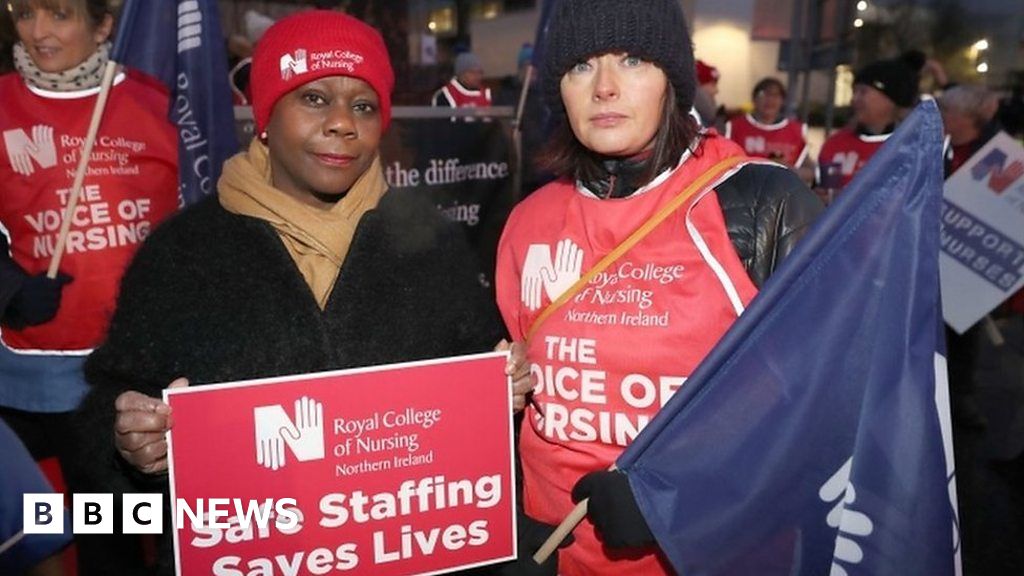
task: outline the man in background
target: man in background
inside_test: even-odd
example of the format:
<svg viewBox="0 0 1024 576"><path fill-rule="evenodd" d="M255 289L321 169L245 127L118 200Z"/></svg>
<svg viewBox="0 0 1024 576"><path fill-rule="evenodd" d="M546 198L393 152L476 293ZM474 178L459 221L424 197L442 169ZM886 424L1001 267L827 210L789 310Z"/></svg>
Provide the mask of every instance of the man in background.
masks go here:
<svg viewBox="0 0 1024 576"><path fill-rule="evenodd" d="M489 107L492 103L491 91L483 85L484 69L478 57L471 52L462 52L456 58L454 68L454 77L446 84L434 93L431 104L436 107Z"/></svg>

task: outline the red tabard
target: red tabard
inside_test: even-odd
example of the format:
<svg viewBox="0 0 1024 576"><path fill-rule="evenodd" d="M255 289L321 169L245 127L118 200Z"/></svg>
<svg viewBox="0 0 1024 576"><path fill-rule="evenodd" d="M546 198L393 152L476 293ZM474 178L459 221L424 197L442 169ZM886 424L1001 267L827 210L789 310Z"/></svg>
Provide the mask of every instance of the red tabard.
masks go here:
<svg viewBox="0 0 1024 576"><path fill-rule="evenodd" d="M451 107L490 107L492 103L491 91L488 87L480 90L470 90L461 85L454 77L449 83L442 87L439 91L449 103Z"/></svg>
<svg viewBox="0 0 1024 576"><path fill-rule="evenodd" d="M877 151L891 134L873 135L860 135L849 129L842 129L831 136L824 142L818 160L819 183L824 187L838 189L845 187L852 179L854 175ZM832 171L827 170L829 166L835 166ZM839 181L829 181L837 176Z"/></svg>
<svg viewBox="0 0 1024 576"><path fill-rule="evenodd" d="M94 147L59 270L75 279L65 287L57 317L45 324L20 330L3 329L2 342L14 351L84 352L96 346L104 335L125 266L152 228L177 208L177 134L167 118L168 94L130 72L113 86ZM73 93L58 93L30 90L16 73L0 77L0 91L4 104L0 111L0 130L4 134L0 156L0 222L10 235L12 259L30 274L46 273L53 252L96 98L96 90Z"/></svg>
<svg viewBox="0 0 1024 576"><path fill-rule="evenodd" d="M807 147L806 138L806 125L794 119L784 119L774 124L760 123L749 114L734 116L726 125L726 136L741 146L748 156L766 158L798 168L805 160Z"/></svg>
<svg viewBox="0 0 1024 576"><path fill-rule="evenodd" d="M688 201L616 262L604 270L544 322L528 343L528 356L538 383L533 396L539 408L527 407L521 439L525 512L541 521L557 525L573 508L569 491L583 473L607 469L697 366L757 292L729 239L715 192L710 189ZM514 340L524 340L532 322L549 303L697 177L726 156L742 155L742 151L726 138L708 138L701 156L687 158L680 167L627 199L601 200L583 193L564 180L552 183L525 199L513 212L504 231L498 254L497 299L504 319ZM560 552L560 573L568 576L590 574L658 574L671 572L667 562L653 550L637 559L611 559L604 553L591 524L585 520L575 531L576 542Z"/></svg>

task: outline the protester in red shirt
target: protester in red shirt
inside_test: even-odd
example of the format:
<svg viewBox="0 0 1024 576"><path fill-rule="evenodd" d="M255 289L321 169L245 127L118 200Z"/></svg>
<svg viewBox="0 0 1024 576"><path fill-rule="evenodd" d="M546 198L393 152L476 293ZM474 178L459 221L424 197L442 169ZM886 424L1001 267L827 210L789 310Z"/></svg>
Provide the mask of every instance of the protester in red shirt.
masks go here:
<svg viewBox="0 0 1024 576"><path fill-rule="evenodd" d="M56 246L78 163L110 52L114 12L106 0L13 0L6 4L19 40L13 50L16 71L0 78L0 273L0 416L15 430L37 459L57 456L71 491L91 491L69 475L69 463L75 459L71 416L88 390L82 369L85 357L104 338L123 270L147 235L178 206L177 134L168 119L169 97L163 86L133 70L121 70L115 76L72 220L57 277L51 280L46 273ZM98 574L93 562L111 555L95 537L78 538L78 555L81 574ZM133 553L128 545L117 545L117 573L128 573Z"/></svg>
<svg viewBox="0 0 1024 576"><path fill-rule="evenodd" d="M776 163L748 158L734 143L712 131L702 131L690 114L697 88L693 52L682 11L675 0L624 2L617 0L563 0L553 8L541 70L543 91L556 121L549 146L541 155L560 178L528 196L511 214L499 245L496 289L499 307L512 338L526 343L528 362L537 381L520 430L520 450L525 515L547 525L558 524L573 507L573 501L590 497L588 518L574 531L575 540L558 553L558 573L567 576L599 574L659 574L671 572L633 500L624 474L605 471L688 376L745 307L822 207L793 172ZM622 245L626 238L647 225L649 231L634 245ZM594 266L610 253L615 260L600 268Z"/></svg>
<svg viewBox="0 0 1024 576"><path fill-rule="evenodd" d="M756 84L753 90L754 109L752 113L737 115L726 123L725 135L741 146L748 155L771 159L795 168L802 167L807 155L806 125L795 118L786 117L783 112L787 92L781 81L771 77L763 79Z"/></svg>
<svg viewBox="0 0 1024 576"><path fill-rule="evenodd" d="M916 51L911 51L898 58L873 62L865 66L855 74L852 105L854 126L839 130L826 140L819 155L816 182L819 193L828 200L849 183L855 174L877 151L893 132L898 122L905 116L918 100L919 73L925 62L924 54Z"/></svg>
<svg viewBox="0 0 1024 576"><path fill-rule="evenodd" d="M480 59L474 54L470 52L463 52L456 57L454 68L454 76L449 82L435 92L432 98L432 105L438 107L490 107L492 103L491 89L483 85L484 70Z"/></svg>

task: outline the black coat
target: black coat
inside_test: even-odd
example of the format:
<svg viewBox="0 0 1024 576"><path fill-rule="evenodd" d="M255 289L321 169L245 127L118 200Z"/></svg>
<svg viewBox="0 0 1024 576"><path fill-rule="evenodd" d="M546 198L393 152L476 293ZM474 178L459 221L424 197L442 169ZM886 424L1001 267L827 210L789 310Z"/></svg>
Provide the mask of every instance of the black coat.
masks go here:
<svg viewBox="0 0 1024 576"><path fill-rule="evenodd" d="M88 358L85 372L92 389L77 415L79 463L70 471L80 484L101 492L148 491L166 488L166 476L151 478L133 472L117 457L113 443L114 400L122 391L135 390L156 398L175 377L188 377L191 385L322 371L487 351L491 350L503 334L494 304L479 283L463 233L414 193L389 191L360 221L347 256L325 310L321 310L276 232L265 221L226 212L214 197L178 215L163 225L145 242L123 278L120 297L105 343ZM160 572L170 573L169 533L165 533L160 558Z"/></svg>
<svg viewBox="0 0 1024 576"><path fill-rule="evenodd" d="M779 166L750 163L716 188L717 197L724 216L728 234L751 280L760 288L808 229L824 208L822 204L792 170Z"/></svg>

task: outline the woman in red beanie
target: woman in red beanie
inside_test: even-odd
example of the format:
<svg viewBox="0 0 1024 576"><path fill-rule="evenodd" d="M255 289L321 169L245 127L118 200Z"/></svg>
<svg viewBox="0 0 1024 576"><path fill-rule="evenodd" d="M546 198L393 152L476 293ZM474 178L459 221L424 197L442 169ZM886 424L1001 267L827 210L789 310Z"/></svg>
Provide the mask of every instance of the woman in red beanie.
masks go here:
<svg viewBox="0 0 1024 576"><path fill-rule="evenodd" d="M691 114L697 83L692 49L680 5L674 0L561 0L552 11L540 79L556 123L546 156L548 168L561 177L525 198L512 212L499 244L496 280L497 300L510 335L526 343L528 361L537 380L520 432L524 513L544 524L558 524L573 508L574 502L589 497L588 517L574 530L575 542L558 552L558 571L564 576L663 574L672 571L634 500L624 473L607 471L743 310L822 208L795 174L779 164L747 158L736 144L712 131L702 131Z"/></svg>
<svg viewBox="0 0 1024 576"><path fill-rule="evenodd" d="M334 11L306 11L283 19L270 27L254 50L251 85L258 139L225 165L216 196L185 211L152 234L126 274L108 340L90 358L85 369L93 389L82 412L92 466L116 465L103 469L106 491L148 491L166 486L168 407L158 399L163 388L357 367L492 350L502 333L495 311L469 262L474 261L460 231L421 197L387 189L377 148L390 120L393 73L381 35L363 22ZM162 574L174 573L169 548L164 548L159 567Z"/></svg>

